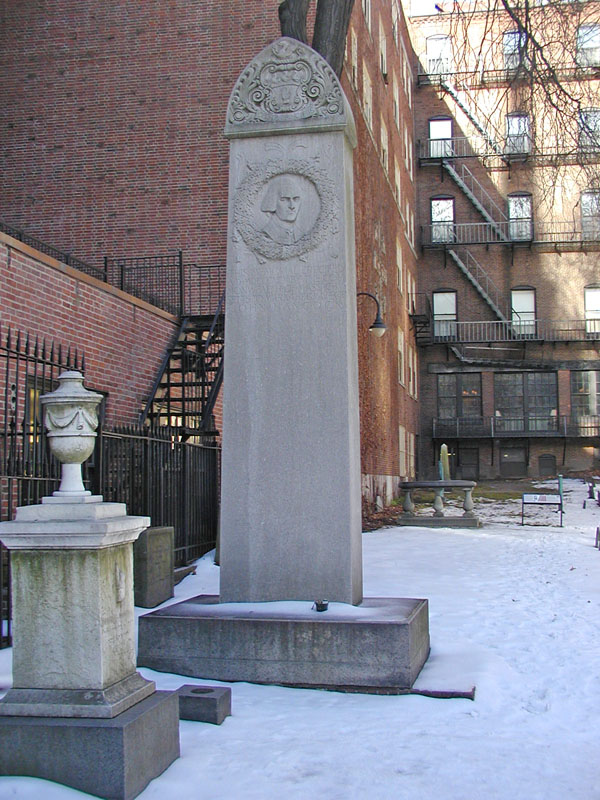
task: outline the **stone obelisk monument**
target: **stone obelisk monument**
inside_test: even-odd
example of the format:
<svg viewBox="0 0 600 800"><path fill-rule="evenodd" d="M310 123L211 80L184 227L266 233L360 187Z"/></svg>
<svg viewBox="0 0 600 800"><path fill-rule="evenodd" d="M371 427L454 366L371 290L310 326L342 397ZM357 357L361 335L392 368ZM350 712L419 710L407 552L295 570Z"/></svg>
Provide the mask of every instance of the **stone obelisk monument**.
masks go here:
<svg viewBox="0 0 600 800"><path fill-rule="evenodd" d="M336 76L319 54L296 40L282 38L265 48L240 75L230 99L225 132L231 142L225 347L220 596L201 596L146 615L139 620L139 663L155 669L224 680L393 691L411 686L429 653L427 601L397 598L362 598L360 479L352 152L356 142L353 118ZM325 614L321 600L336 602Z"/></svg>
<svg viewBox="0 0 600 800"><path fill-rule="evenodd" d="M295 40L284 38L264 49L240 76L229 103L225 135L231 140L224 409L221 540L221 601L313 600L321 598L355 604L362 602L360 479L352 151L356 143L353 117L334 72L316 52Z"/></svg>

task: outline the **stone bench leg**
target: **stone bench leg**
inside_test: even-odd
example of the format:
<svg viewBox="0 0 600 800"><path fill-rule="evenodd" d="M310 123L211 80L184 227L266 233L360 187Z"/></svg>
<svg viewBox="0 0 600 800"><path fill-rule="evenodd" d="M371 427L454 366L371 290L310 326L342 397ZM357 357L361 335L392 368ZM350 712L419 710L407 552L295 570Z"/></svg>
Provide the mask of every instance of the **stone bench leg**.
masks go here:
<svg viewBox="0 0 600 800"><path fill-rule="evenodd" d="M403 503L403 514L413 515L415 511L415 506L412 500L410 490L405 490L405 493Z"/></svg>
<svg viewBox="0 0 600 800"><path fill-rule="evenodd" d="M435 493L435 496L433 505L434 509L433 517L444 517L443 507L444 508L443 496L444 488L434 489Z"/></svg>
<svg viewBox="0 0 600 800"><path fill-rule="evenodd" d="M466 488L465 491L465 496L463 506L464 512L462 516L468 518L472 518L475 516L473 511L474 503L472 497L472 488Z"/></svg>

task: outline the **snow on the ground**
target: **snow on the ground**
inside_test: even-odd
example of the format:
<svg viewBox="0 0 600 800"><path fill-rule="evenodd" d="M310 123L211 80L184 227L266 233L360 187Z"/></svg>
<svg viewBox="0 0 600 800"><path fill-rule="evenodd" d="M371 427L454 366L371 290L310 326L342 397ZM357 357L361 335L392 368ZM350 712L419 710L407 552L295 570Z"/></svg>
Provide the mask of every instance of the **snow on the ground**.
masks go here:
<svg viewBox="0 0 600 800"><path fill-rule="evenodd" d="M432 653L418 681L429 688L477 687L475 700L430 698L419 696L378 696L232 684L233 715L220 726L181 721L181 757L140 795L141 800L359 800L600 800L600 769L597 756L600 739L600 552L594 548L595 529L600 523L600 508L594 504L582 507L588 488L582 482L568 479L564 528L558 527L558 515L548 508L528 507L525 526L520 526L520 501L475 506L487 522L480 530L388 528L363 535L365 595L428 597ZM89 795L37 779L0 777L0 798L66 800ZM178 585L174 602L203 593L218 593L218 570L208 556L199 562L197 572ZM184 683L216 683L140 670L162 689L174 689ZM10 651L0 651L0 687L10 684Z"/></svg>

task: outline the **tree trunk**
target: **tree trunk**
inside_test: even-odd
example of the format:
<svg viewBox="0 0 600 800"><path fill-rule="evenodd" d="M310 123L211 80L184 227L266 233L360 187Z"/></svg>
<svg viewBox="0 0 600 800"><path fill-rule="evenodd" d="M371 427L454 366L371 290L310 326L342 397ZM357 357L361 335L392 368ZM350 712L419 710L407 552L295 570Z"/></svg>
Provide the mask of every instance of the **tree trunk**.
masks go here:
<svg viewBox="0 0 600 800"><path fill-rule="evenodd" d="M306 21L310 0L285 0L278 6L281 34L284 36L296 39L304 43L308 43L306 29Z"/></svg>
<svg viewBox="0 0 600 800"><path fill-rule="evenodd" d="M343 65L348 27L354 3L354 0L318 0L317 10L312 45L313 49L320 53L330 65L338 77L340 77Z"/></svg>

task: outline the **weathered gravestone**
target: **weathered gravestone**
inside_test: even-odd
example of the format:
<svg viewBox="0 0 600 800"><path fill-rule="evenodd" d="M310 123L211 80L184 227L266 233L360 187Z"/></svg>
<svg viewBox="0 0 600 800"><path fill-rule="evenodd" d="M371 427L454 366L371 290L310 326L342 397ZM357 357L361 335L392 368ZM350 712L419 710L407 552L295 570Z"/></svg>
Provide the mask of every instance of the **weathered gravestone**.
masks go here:
<svg viewBox="0 0 600 800"><path fill-rule="evenodd" d="M362 598L360 461L356 313L356 273L354 243L353 152L356 141L353 117L336 75L319 54L296 40L282 38L265 48L242 73L229 100L225 133L231 142L230 163L221 522L221 581L219 598L201 597L140 619L139 664L206 677L306 685L411 686L429 651L426 601ZM326 599L337 604L324 614L311 611L312 601Z"/></svg>

